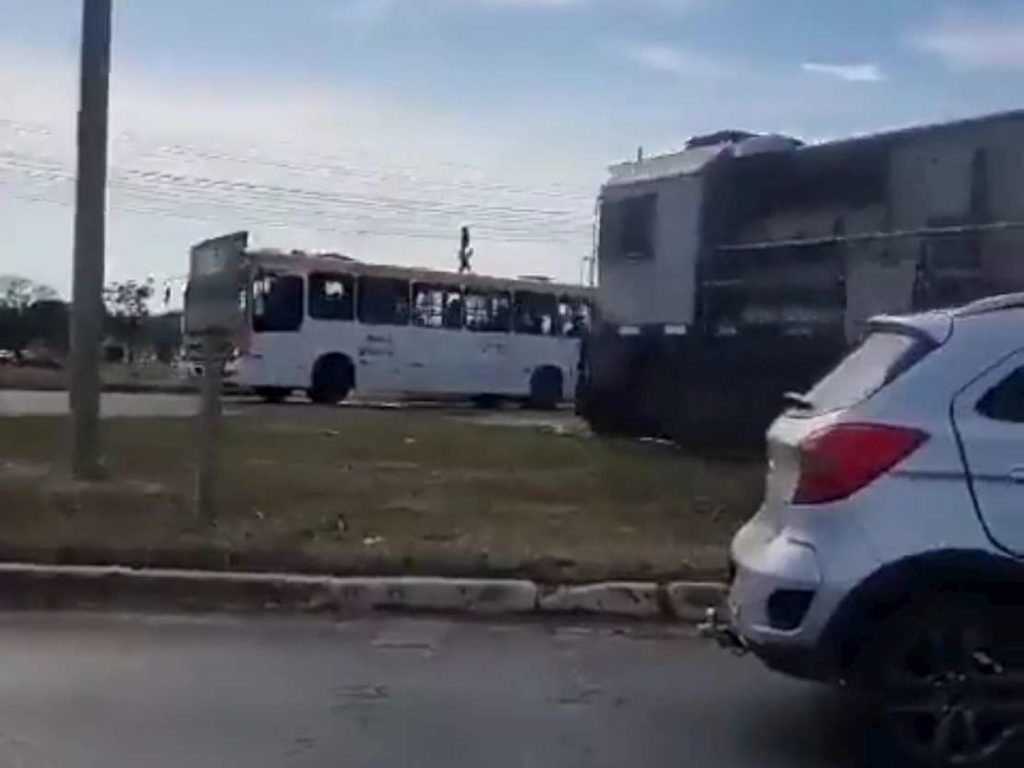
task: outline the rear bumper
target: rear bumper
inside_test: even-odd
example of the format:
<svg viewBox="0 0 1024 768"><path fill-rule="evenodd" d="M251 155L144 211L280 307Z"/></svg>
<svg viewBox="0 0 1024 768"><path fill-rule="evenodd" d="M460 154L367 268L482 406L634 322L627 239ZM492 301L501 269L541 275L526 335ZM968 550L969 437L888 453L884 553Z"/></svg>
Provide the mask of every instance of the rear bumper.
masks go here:
<svg viewBox="0 0 1024 768"><path fill-rule="evenodd" d="M774 594L789 591L809 592L816 597L822 588L823 578L818 553L812 545L791 539L784 530L778 530L763 521L760 514L742 529L733 540L732 555L735 572L727 603L731 622L748 642L755 645L778 643L790 646L813 644L813 627L806 627L806 617L795 627L781 627L769 612L769 602Z"/></svg>
<svg viewBox="0 0 1024 768"><path fill-rule="evenodd" d="M760 513L736 535L731 549L735 572L726 604L726 620L741 639L744 646L772 669L798 678L828 681L837 679L843 674L830 643L827 628L845 597L878 566L859 528L848 519L838 516L816 516L794 528L774 525ZM793 595L804 597L793 611Z"/></svg>
<svg viewBox="0 0 1024 768"><path fill-rule="evenodd" d="M753 654L770 669L787 676L810 681L825 682L838 679L838 668L833 659L818 646L809 649L801 646L791 646L775 643L753 643L744 638L732 623L729 612L710 607L706 621L698 627L701 636L716 643L722 648L738 655Z"/></svg>

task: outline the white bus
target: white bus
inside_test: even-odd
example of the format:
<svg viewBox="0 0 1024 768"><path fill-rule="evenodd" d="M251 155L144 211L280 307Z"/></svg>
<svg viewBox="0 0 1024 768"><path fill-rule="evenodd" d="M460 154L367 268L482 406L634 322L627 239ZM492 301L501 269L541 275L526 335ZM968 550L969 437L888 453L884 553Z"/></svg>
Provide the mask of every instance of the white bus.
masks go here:
<svg viewBox="0 0 1024 768"><path fill-rule="evenodd" d="M488 403L514 397L541 408L552 408L575 392L581 335L591 322L593 291L579 286L555 284L539 279L514 280L362 263L344 256L264 251L248 251L249 276L246 303L247 328L239 342L239 357L227 370L231 382L275 402L300 389L317 403L337 403L352 393L371 394L391 393L464 396Z"/></svg>

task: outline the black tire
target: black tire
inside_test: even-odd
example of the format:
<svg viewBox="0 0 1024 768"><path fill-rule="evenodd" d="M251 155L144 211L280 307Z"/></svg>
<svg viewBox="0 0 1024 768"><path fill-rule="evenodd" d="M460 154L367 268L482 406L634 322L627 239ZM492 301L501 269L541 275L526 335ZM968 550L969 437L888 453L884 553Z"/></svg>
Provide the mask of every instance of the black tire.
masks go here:
<svg viewBox="0 0 1024 768"><path fill-rule="evenodd" d="M550 366L546 366L536 370L531 377L528 405L533 408L541 410L555 410L564 398L564 388L562 372L557 368Z"/></svg>
<svg viewBox="0 0 1024 768"><path fill-rule="evenodd" d="M988 605L984 595L965 596L951 595L919 602L903 609L879 630L861 658L859 676L874 704L878 721L872 732L873 764L935 768L993 768L1006 765L1020 765L1024 722L1024 633L1021 611Z"/></svg>
<svg viewBox="0 0 1024 768"><path fill-rule="evenodd" d="M350 360L342 355L329 355L319 359L315 365L313 371L311 386L308 393L313 402L319 404L336 404L342 401L348 396L354 385L354 368Z"/></svg>
<svg viewBox="0 0 1024 768"><path fill-rule="evenodd" d="M278 404L283 402L290 394L290 390L285 388L273 387L260 387L255 390L255 394L268 404Z"/></svg>

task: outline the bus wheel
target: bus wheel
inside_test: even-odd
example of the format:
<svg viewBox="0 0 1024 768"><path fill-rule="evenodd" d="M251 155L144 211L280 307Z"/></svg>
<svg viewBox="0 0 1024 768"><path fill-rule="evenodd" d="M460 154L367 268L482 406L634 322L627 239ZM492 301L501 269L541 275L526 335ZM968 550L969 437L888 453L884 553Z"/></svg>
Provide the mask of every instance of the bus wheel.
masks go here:
<svg viewBox="0 0 1024 768"><path fill-rule="evenodd" d="M564 398L562 371L552 366L546 366L536 370L531 377L530 392L528 403L531 407L543 410L554 410Z"/></svg>
<svg viewBox="0 0 1024 768"><path fill-rule="evenodd" d="M309 395L312 402L320 404L335 404L344 400L350 392L354 384L354 368L350 359L343 355L328 355L319 359L314 367Z"/></svg>
<svg viewBox="0 0 1024 768"><path fill-rule="evenodd" d="M273 387L260 387L255 389L255 394L267 403L272 404L277 404L282 402L290 395L290 390L285 388Z"/></svg>

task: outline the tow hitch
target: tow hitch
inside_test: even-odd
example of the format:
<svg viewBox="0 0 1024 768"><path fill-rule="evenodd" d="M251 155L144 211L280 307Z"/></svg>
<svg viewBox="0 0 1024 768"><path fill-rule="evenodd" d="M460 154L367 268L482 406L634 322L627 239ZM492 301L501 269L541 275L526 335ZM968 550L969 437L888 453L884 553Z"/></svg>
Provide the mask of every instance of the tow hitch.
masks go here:
<svg viewBox="0 0 1024 768"><path fill-rule="evenodd" d="M698 626L698 632L701 637L714 641L721 647L737 655L745 655L748 651L744 642L729 622L723 620L720 614L720 609L712 607L707 609L705 616L705 621Z"/></svg>

